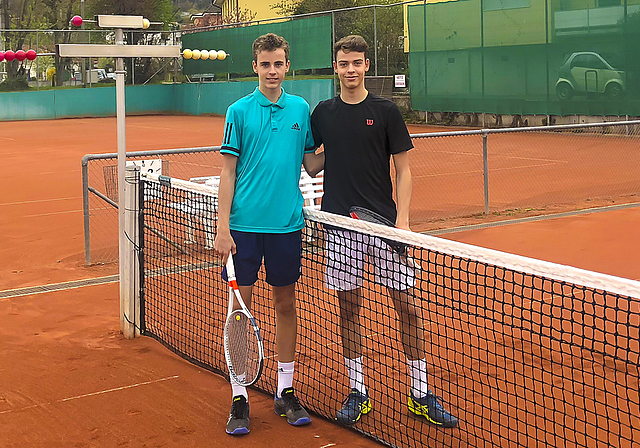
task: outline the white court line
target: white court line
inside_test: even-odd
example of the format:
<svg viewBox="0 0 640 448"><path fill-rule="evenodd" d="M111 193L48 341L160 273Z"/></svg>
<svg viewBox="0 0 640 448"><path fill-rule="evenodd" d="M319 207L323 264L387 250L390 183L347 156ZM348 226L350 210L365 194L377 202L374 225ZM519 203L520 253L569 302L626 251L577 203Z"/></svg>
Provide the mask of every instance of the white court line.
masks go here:
<svg viewBox="0 0 640 448"><path fill-rule="evenodd" d="M542 158L521 156L515 156L507 154L492 154L490 158L500 158L515 159L526 160L539 161L561 163L569 163L567 160ZM435 153L442 154L464 155L475 156L481 156L481 154L477 152L467 153L469 152L453 151L435 151Z"/></svg>
<svg viewBox="0 0 640 448"><path fill-rule="evenodd" d="M0 206L5 206L20 205L34 203L39 203L50 202L59 201L70 200L83 199L80 197L68 197L66 198L57 198L51 199L35 200L23 201L7 203L0 203Z"/></svg>
<svg viewBox="0 0 640 448"><path fill-rule="evenodd" d="M2 411L0 411L0 414L4 414L13 412L17 412L48 405L55 403L62 403L70 401L104 394L128 389L145 385L149 385L151 384L179 378L178 374L173 376L167 377L155 380L138 383L131 385L114 388L96 392L66 398L57 400L53 402L44 403L31 405L18 409L13 409Z"/></svg>
<svg viewBox="0 0 640 448"><path fill-rule="evenodd" d="M481 173L483 170L477 169L478 170L465 171L453 172L437 173L422 175L417 175L411 176L414 178L439 177L442 177L454 175L469 174L474 174ZM554 166L558 163L544 163L546 164L526 165L511 167L495 168L491 168L490 172L511 170L520 169L525 169L542 167L547 166Z"/></svg>
<svg viewBox="0 0 640 448"><path fill-rule="evenodd" d="M34 217L46 216L63 214L74 213L79 213L84 211L82 210L71 210L69 211L63 211L46 213L27 215L23 216L23 218Z"/></svg>
<svg viewBox="0 0 640 448"><path fill-rule="evenodd" d="M325 445L324 445L321 447L319 448L327 448L332 447L337 445L334 443L330 443Z"/></svg>

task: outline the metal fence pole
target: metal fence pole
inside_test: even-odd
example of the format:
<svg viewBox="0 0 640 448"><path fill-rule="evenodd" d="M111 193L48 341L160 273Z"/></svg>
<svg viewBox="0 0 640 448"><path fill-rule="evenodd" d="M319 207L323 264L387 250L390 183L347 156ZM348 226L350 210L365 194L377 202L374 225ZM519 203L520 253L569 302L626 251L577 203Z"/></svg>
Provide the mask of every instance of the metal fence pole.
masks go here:
<svg viewBox="0 0 640 448"><path fill-rule="evenodd" d="M331 60L333 61L334 54L333 53L333 44L334 46L336 42L335 29L335 14L332 10L331 14L332 30L332 47ZM334 97L337 96L337 89L336 74L334 69L333 75L334 93Z"/></svg>
<svg viewBox="0 0 640 448"><path fill-rule="evenodd" d="M39 58L36 57L36 79L37 89L39 92L39 73L40 75L39 68ZM36 52L38 53L40 52L39 47L39 31L36 31Z"/></svg>
<svg viewBox="0 0 640 448"><path fill-rule="evenodd" d="M377 6L373 5L374 19L374 52L375 74L376 78L378 75L378 55L377 34L377 12L376 7Z"/></svg>
<svg viewBox="0 0 640 448"><path fill-rule="evenodd" d="M89 201L88 178L88 165L89 159L85 156L82 160L82 184L83 206L84 232L85 265L91 265L90 240L90 220Z"/></svg>
<svg viewBox="0 0 640 448"><path fill-rule="evenodd" d="M486 132L482 134L483 142L483 165L484 187L484 214L487 215L489 214L489 197L488 174L488 133Z"/></svg>

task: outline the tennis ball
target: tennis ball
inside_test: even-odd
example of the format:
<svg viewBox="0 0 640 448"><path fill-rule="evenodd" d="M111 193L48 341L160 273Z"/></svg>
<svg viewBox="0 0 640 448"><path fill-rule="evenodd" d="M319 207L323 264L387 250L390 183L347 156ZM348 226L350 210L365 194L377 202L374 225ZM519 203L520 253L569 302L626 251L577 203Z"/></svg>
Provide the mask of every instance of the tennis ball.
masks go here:
<svg viewBox="0 0 640 448"><path fill-rule="evenodd" d="M183 58L186 59L191 59L193 54L192 55L192 51L190 49L186 49L184 50L183 51Z"/></svg>
<svg viewBox="0 0 640 448"><path fill-rule="evenodd" d="M226 52L223 50L219 50L217 54L217 59L220 60L225 60L227 56Z"/></svg>
<svg viewBox="0 0 640 448"><path fill-rule="evenodd" d="M196 60L200 59L201 54L200 50L193 50L192 53L192 57L195 61Z"/></svg>
<svg viewBox="0 0 640 448"><path fill-rule="evenodd" d="M206 60L209 59L210 55L208 51L206 50L202 50L200 53L200 57L202 60Z"/></svg>
<svg viewBox="0 0 640 448"><path fill-rule="evenodd" d="M144 18L143 19L143 29L148 29L150 25L150 21L148 19Z"/></svg>

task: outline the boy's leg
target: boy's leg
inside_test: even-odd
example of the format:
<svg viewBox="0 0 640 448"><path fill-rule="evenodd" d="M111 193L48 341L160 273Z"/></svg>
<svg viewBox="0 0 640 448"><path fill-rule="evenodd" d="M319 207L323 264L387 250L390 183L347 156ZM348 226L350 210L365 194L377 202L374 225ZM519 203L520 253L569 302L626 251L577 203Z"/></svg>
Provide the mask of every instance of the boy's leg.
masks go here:
<svg viewBox="0 0 640 448"><path fill-rule="evenodd" d="M262 262L262 253L261 249L260 235L251 233L232 231L232 236L236 244L237 251L234 257L234 261L240 293L247 307L251 308L253 284L257 278L257 274ZM246 387L240 385L231 380L232 394L232 405L226 429L226 432L231 435L241 435L249 433L250 429L249 407L248 398ZM222 277L225 282L227 281L226 273L226 269L223 269Z"/></svg>
<svg viewBox="0 0 640 448"><path fill-rule="evenodd" d="M360 322L360 311L362 303L361 288L337 292L340 306L340 324L343 353L351 387L351 392L344 401L342 407L336 415L336 421L346 425L353 425L365 414L371 411L371 404L364 381L362 351L362 332Z"/></svg>
<svg viewBox="0 0 640 448"><path fill-rule="evenodd" d="M284 234L265 234L264 258L267 282L272 286L272 294L274 307L276 314L276 343L278 355L278 384L274 404L274 411L279 415L287 417L288 423L295 426L309 424L311 420L307 412L300 404L293 388L294 362L297 337L297 319L295 287L300 274L301 263L302 235L301 231Z"/></svg>
<svg viewBox="0 0 640 448"><path fill-rule="evenodd" d="M415 302L415 295L404 291L389 289L400 324L404 351L407 358L407 362L412 385L408 401L409 409L414 414L423 416L431 423L448 428L457 426L458 420L444 408L440 402L440 398L428 389L424 343L424 328L422 310Z"/></svg>
<svg viewBox="0 0 640 448"><path fill-rule="evenodd" d="M282 287L272 287L273 301L276 314L276 343L279 361L288 363L294 361L297 337L297 315L295 293L295 283L291 285Z"/></svg>
<svg viewBox="0 0 640 448"><path fill-rule="evenodd" d="M364 382L362 352L362 340L360 324L360 309L362 300L360 290L362 284L365 255L364 242L361 235L354 232L337 229L326 229L326 258L325 283L328 289L337 291L340 309L340 327L344 359L350 381L351 391L344 401L341 409L337 412L336 419L341 423L347 425L355 424L362 416L371 410L371 405Z"/></svg>
<svg viewBox="0 0 640 448"><path fill-rule="evenodd" d="M249 433L250 429L249 404L247 391L246 387L237 383L231 377L230 379L232 390L232 405L226 429L226 432L231 435L243 435ZM238 286L245 305L250 309L253 285L249 286Z"/></svg>

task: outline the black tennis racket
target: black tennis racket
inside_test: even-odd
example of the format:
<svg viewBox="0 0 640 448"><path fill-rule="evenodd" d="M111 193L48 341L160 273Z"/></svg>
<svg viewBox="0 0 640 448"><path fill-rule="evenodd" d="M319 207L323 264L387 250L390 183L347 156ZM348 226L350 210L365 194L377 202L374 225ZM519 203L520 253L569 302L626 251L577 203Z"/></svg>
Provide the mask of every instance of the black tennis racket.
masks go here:
<svg viewBox="0 0 640 448"><path fill-rule="evenodd" d="M350 215L353 219L357 219L390 227L396 228L395 224L383 216L373 211L363 207L357 206L352 206L349 211ZM419 270L419 266L415 262L407 253L407 244L389 239L380 237L381 240L386 243L389 248L399 256L401 261L407 266Z"/></svg>
<svg viewBox="0 0 640 448"><path fill-rule="evenodd" d="M258 323L246 306L241 296L236 279L233 257L230 253L226 265L230 293L228 311L224 329L224 348L226 361L230 375L237 384L244 386L249 386L255 383L259 378L263 369L264 359L264 351ZM234 298L240 307L239 309L234 309Z"/></svg>
<svg viewBox="0 0 640 448"><path fill-rule="evenodd" d="M353 219L357 219L373 223L396 228L395 224L383 216L375 212L360 206L352 206L349 211L350 215ZM406 253L407 245L406 244L385 238L381 238L390 248L400 255L405 255Z"/></svg>

